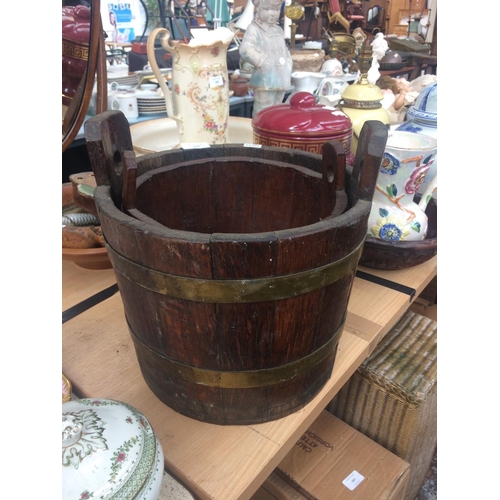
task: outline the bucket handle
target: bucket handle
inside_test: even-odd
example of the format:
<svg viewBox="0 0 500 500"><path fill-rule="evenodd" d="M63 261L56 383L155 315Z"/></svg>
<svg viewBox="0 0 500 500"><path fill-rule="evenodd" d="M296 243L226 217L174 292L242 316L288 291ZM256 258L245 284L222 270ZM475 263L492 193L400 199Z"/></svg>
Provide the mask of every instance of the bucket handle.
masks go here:
<svg viewBox="0 0 500 500"><path fill-rule="evenodd" d="M350 202L352 207L359 199L372 202L374 192L379 171L385 149L388 136L388 127L378 120L369 120L364 123L360 133L350 181L350 185L348 189L348 193L354 193L353 198Z"/></svg>
<svg viewBox="0 0 500 500"><path fill-rule="evenodd" d="M335 207L337 202L337 198L336 194L337 190L344 190L345 184L345 179L346 157L343 145L339 140L331 140L323 144L322 161L322 169L323 185L321 205L321 217L325 218L332 214L331 206Z"/></svg>
<svg viewBox="0 0 500 500"><path fill-rule="evenodd" d="M97 185L110 185L111 197L117 207L122 207L122 198L124 189L129 193L129 187L124 175L124 170L129 171L124 166L125 157L129 166L135 161L129 123L122 111L112 110L101 113L90 118L84 125L84 132L91 166L94 173Z"/></svg>

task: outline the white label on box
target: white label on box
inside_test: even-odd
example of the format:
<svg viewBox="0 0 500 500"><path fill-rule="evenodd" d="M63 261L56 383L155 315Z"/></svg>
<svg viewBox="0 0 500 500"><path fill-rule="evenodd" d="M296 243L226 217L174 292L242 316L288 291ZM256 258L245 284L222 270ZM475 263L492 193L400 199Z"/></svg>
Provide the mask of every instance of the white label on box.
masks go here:
<svg viewBox="0 0 500 500"><path fill-rule="evenodd" d="M364 479L365 478L361 474L354 470L347 478L343 480L343 484L351 491L355 489Z"/></svg>
<svg viewBox="0 0 500 500"><path fill-rule="evenodd" d="M257 148L261 148L263 146L259 144L245 143L242 145L245 147Z"/></svg>
<svg viewBox="0 0 500 500"><path fill-rule="evenodd" d="M211 78L210 78L209 82L210 88L222 87L225 84L221 75L219 75Z"/></svg>

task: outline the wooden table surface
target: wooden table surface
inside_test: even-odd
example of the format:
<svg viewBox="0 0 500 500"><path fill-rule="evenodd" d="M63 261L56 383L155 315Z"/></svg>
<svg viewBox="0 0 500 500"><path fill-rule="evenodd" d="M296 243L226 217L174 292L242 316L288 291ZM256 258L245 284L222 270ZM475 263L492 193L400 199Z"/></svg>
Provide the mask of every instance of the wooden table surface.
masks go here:
<svg viewBox="0 0 500 500"><path fill-rule="evenodd" d="M258 425L225 426L203 423L178 414L162 403L150 390L142 378L132 342L125 322L123 306L119 292L109 288L115 284L113 270L91 271L77 267L73 262L63 261L63 372L72 383L75 394L80 397L110 398L129 403L144 413L157 433L165 455L165 469L200 499L239 500L249 499L308 427L317 417L381 339L396 323L412 302L436 274L437 256L427 262L408 270L394 271L379 271L360 266L354 282L348 308L348 314L331 378L317 396L301 410L279 420ZM105 289L109 290L109 297L91 306L92 300L84 302Z"/></svg>

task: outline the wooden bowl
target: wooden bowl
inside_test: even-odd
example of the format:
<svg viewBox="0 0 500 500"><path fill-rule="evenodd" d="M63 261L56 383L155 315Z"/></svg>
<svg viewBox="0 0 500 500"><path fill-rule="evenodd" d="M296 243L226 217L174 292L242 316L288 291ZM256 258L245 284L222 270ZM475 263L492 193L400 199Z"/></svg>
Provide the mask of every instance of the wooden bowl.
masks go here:
<svg viewBox="0 0 500 500"><path fill-rule="evenodd" d="M86 269L97 270L108 269L112 268L106 249L102 246L97 248L82 249L62 248L62 259L72 261L79 266ZM73 187L71 182L62 184L62 206L72 204L74 200L73 195Z"/></svg>
<svg viewBox="0 0 500 500"><path fill-rule="evenodd" d="M366 237L363 252L360 259L359 264L372 268L387 270L396 270L413 267L423 263L429 260L437 254L437 201L433 197L428 205L426 212L429 220L428 233L426 239L419 241L390 242L369 236ZM414 200L417 200L421 197L417 194Z"/></svg>

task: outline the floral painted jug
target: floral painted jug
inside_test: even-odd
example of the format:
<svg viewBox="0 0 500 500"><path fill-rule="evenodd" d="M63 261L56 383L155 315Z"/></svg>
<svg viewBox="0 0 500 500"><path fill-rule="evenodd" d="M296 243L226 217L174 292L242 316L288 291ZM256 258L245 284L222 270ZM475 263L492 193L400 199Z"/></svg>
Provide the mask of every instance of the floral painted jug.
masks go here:
<svg viewBox="0 0 500 500"><path fill-rule="evenodd" d="M398 131L403 131L427 135L437 139L437 82L425 86L415 101L415 104L408 109L406 120L394 129ZM434 177L437 173L437 155L435 156L433 164L419 190L420 194L426 189L427 185L426 181ZM437 199L437 191L432 196Z"/></svg>
<svg viewBox="0 0 500 500"><path fill-rule="evenodd" d="M415 194L424 180L434 160L437 150L437 140L429 136L408 132L394 131L389 133L385 151L380 168L368 223L368 235L388 241L415 241L424 240L427 234L428 220L425 211L434 191L437 187L437 175L430 180L418 204L414 200Z"/></svg>
<svg viewBox="0 0 500 500"><path fill-rule="evenodd" d="M179 40L171 40L171 33L165 28L158 28L152 31L148 38L147 49L149 63L164 94L168 116L176 121L181 143L195 143L222 144L227 142L229 114L229 88L227 64L227 49L234 36L233 32L227 28L224 27L208 31L185 43ZM164 77L161 73L157 64L154 49L157 35L161 35L160 41L162 48L172 55L172 92L168 87Z"/></svg>

